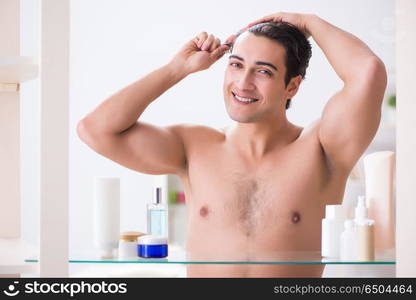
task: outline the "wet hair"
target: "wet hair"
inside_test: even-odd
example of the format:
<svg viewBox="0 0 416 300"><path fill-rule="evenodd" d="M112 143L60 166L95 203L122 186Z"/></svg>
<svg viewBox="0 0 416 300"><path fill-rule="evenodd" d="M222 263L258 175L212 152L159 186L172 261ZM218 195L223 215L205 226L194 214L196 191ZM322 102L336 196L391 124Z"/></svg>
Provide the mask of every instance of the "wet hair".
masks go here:
<svg viewBox="0 0 416 300"><path fill-rule="evenodd" d="M286 72L284 80L286 87L292 78L300 75L304 80L309 61L312 54L310 42L306 38L304 34L296 27L289 23L285 22L267 22L263 23L257 24L249 28L247 31L257 36L262 36L277 42L282 46L283 46L286 52L285 60ZM286 103L286 109L290 108L291 99L288 99ZM244 32L239 32L237 36ZM231 52L233 46L231 44Z"/></svg>

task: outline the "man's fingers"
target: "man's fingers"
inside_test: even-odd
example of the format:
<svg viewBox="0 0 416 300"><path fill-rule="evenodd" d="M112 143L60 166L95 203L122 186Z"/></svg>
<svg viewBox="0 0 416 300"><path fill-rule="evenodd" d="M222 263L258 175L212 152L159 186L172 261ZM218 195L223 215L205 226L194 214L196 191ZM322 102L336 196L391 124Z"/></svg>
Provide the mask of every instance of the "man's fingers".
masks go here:
<svg viewBox="0 0 416 300"><path fill-rule="evenodd" d="M237 36L238 35L233 34L231 35L225 40L225 44L232 44L235 40Z"/></svg>
<svg viewBox="0 0 416 300"><path fill-rule="evenodd" d="M212 59L217 60L221 58L226 52L229 48L228 46L223 44L223 45L220 46L212 52L211 51L211 55L210 55Z"/></svg>
<svg viewBox="0 0 416 300"><path fill-rule="evenodd" d="M210 49L211 45L215 40L214 36L211 33L206 40L204 42L200 48L200 49L204 51L208 51Z"/></svg>
<svg viewBox="0 0 416 300"><path fill-rule="evenodd" d="M268 22L274 21L273 20L273 18L271 17L265 17L254 21L250 23L249 23L247 27L251 27L257 24Z"/></svg>
<svg viewBox="0 0 416 300"><path fill-rule="evenodd" d="M216 38L212 44L209 50L209 52L215 51L214 50L218 47L219 47L221 43L219 38Z"/></svg>
<svg viewBox="0 0 416 300"><path fill-rule="evenodd" d="M248 27L251 27L255 25L260 23L271 22L278 22L282 20L282 14L278 13L270 15L269 15L256 20L248 24Z"/></svg>
<svg viewBox="0 0 416 300"><path fill-rule="evenodd" d="M206 32L200 32L202 33L198 34L197 39L197 45L199 49L200 47L200 50L202 46L206 39L207 39L208 35Z"/></svg>

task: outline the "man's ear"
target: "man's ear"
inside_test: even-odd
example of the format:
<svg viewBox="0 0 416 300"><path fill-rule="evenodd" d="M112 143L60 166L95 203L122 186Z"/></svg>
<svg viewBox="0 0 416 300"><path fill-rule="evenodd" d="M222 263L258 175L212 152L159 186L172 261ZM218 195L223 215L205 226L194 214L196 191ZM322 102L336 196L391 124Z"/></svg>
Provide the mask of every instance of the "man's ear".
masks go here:
<svg viewBox="0 0 416 300"><path fill-rule="evenodd" d="M302 77L301 75L297 75L299 76L292 77L289 83L286 88L286 95L287 99L291 99L294 97L298 90L301 82L302 81Z"/></svg>

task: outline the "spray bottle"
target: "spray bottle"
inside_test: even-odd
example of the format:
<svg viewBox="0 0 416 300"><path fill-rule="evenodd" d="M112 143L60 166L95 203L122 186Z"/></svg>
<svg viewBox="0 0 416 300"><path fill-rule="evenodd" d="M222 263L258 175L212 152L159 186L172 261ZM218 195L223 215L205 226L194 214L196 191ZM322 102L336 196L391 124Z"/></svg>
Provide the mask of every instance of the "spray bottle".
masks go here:
<svg viewBox="0 0 416 300"><path fill-rule="evenodd" d="M366 200L364 196L359 196L357 206L355 209L355 218L354 220L357 232L357 259L360 261L373 261L375 256L374 226L374 220L368 219L368 213L366 205Z"/></svg>

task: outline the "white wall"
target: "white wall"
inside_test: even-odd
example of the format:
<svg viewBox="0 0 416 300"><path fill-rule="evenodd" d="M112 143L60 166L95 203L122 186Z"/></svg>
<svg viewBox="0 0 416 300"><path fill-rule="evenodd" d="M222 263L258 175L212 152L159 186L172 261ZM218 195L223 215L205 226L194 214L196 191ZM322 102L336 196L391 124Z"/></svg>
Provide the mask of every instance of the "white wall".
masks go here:
<svg viewBox="0 0 416 300"><path fill-rule="evenodd" d="M22 198L21 223L21 236L30 243L37 243L39 239L39 230L40 176L40 143L40 114L39 91L39 79L35 79L21 84L20 96L21 102L20 110L21 116L21 191ZM38 57L40 53L39 49L40 45L39 40L40 36L39 31L39 0L21 0L20 13L21 24L20 31L21 46L20 53L23 56L33 56Z"/></svg>
<svg viewBox="0 0 416 300"><path fill-rule="evenodd" d="M416 60L414 55L416 52L416 21L414 17L416 12L416 2L411 0L397 0L397 57L397 75L399 80L397 87L398 106L397 143L398 147L397 164L397 198L399 199L397 209L397 236L396 240L397 266L397 277L416 277L416 259L415 255L416 249L415 232L416 224L415 213L416 209L415 192L416 158L415 160L416 142L415 136L416 122L414 115L416 108L416 94L414 88L414 77L416 66Z"/></svg>
<svg viewBox="0 0 416 300"><path fill-rule="evenodd" d="M92 248L92 176L121 176L122 203L121 212L121 230L145 230L145 204L151 198L152 177L126 169L95 153L79 140L76 134L76 126L78 121L107 97L131 82L167 62L184 43L202 31L208 31L223 39L254 19L278 11L289 11L314 13L361 38L381 57L390 71L394 72L394 1L359 1L279 1L275 0L259 1L217 1L203 2L179 1L91 0L87 1L71 0L70 129L70 247L72 252ZM144 112L142 120L162 126L177 123L197 123L215 127L222 126L230 122L223 105L222 84L225 62L224 58L207 71L194 74L163 95ZM306 78L288 114L290 120L300 125L306 125L318 117L327 99L341 87L341 83L321 52L313 42L313 54ZM34 192L36 179L32 166L25 171L34 177L25 179L27 188ZM26 236L36 236L36 226L23 226ZM25 149L26 160L31 161L30 157L35 157L35 153ZM25 125L28 130L34 121L28 114ZM26 205L31 202L32 193L24 194ZM36 224L28 215L27 224Z"/></svg>
<svg viewBox="0 0 416 300"><path fill-rule="evenodd" d="M21 227L20 216L20 212L21 208L20 204L21 190L19 181L20 173L20 149L19 145L20 133L20 96L18 92L0 92L0 134L1 138L0 151L0 190L2 194L0 198L0 237L5 238L16 238L20 236ZM14 56L19 55L20 43L20 30L19 19L20 3L12 0L7 0L0 3L0 35L1 39L0 56Z"/></svg>

